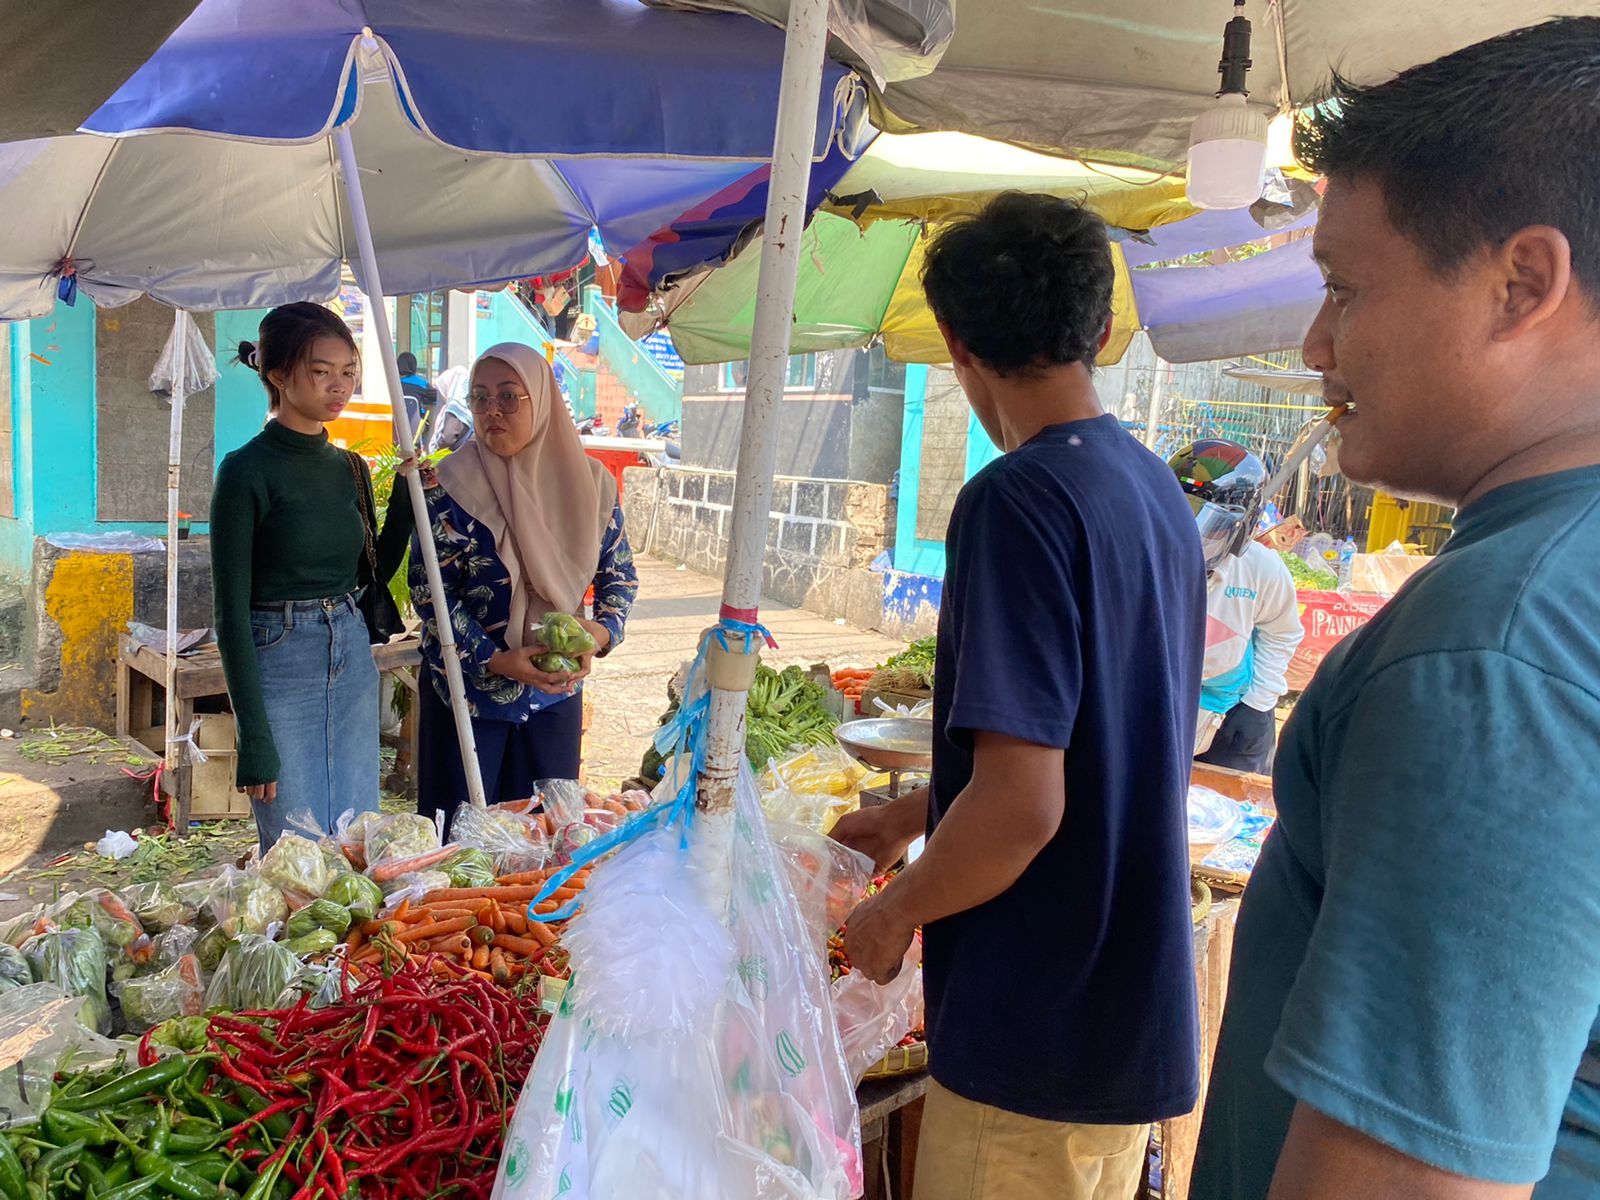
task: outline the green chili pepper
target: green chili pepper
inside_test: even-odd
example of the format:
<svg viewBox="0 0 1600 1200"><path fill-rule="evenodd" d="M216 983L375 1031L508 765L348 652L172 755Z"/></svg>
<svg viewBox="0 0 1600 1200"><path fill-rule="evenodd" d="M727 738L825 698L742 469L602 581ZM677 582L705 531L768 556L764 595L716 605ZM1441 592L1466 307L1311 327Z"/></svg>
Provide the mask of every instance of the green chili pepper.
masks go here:
<svg viewBox="0 0 1600 1200"><path fill-rule="evenodd" d="M10 1139L0 1134L0 1194L4 1194L5 1200L24 1200L25 1195L26 1173Z"/></svg>
<svg viewBox="0 0 1600 1200"><path fill-rule="evenodd" d="M172 1133L167 1141L166 1152L172 1154L200 1154L214 1149L222 1139L223 1135L221 1130L204 1133Z"/></svg>
<svg viewBox="0 0 1600 1200"><path fill-rule="evenodd" d="M273 1192L286 1163L287 1153L279 1155L269 1168L262 1173L245 1193L242 1200L266 1200Z"/></svg>
<svg viewBox="0 0 1600 1200"><path fill-rule="evenodd" d="M112 1188L117 1188L130 1182L133 1178L133 1163L131 1153L125 1149L119 1152L105 1172L106 1183Z"/></svg>
<svg viewBox="0 0 1600 1200"><path fill-rule="evenodd" d="M54 1175L76 1161L86 1148L85 1142L78 1140L53 1149L41 1156L31 1173L32 1182L46 1188Z"/></svg>
<svg viewBox="0 0 1600 1200"><path fill-rule="evenodd" d="M93 1155L85 1154L75 1166L82 1178L83 1190L91 1197L97 1197L110 1189L106 1182L104 1173Z"/></svg>
<svg viewBox="0 0 1600 1200"><path fill-rule="evenodd" d="M152 1177L115 1185L110 1191L101 1193L99 1200L134 1200L151 1192L157 1188L159 1180Z"/></svg>
<svg viewBox="0 0 1600 1200"><path fill-rule="evenodd" d="M237 1086L237 1092L241 1101L248 1109L251 1116L260 1113L274 1102L252 1089L242 1084ZM280 1141L289 1134L292 1127L292 1120L287 1114L280 1112L260 1124L275 1141Z"/></svg>
<svg viewBox="0 0 1600 1200"><path fill-rule="evenodd" d="M238 1160L230 1158L220 1153L207 1153L189 1157L174 1157L170 1160L174 1165L182 1168L214 1185L223 1183L236 1166L239 1166Z"/></svg>
<svg viewBox="0 0 1600 1200"><path fill-rule="evenodd" d="M52 1143L60 1147L74 1141L83 1141L86 1145L97 1146L104 1145L115 1139L101 1121L75 1112L50 1108L41 1115L41 1128Z"/></svg>
<svg viewBox="0 0 1600 1200"><path fill-rule="evenodd" d="M230 1197L235 1194L230 1190L222 1189L158 1154L147 1151L136 1151L134 1157L135 1170L142 1176L156 1179L160 1189L178 1200L216 1200L220 1196Z"/></svg>
<svg viewBox="0 0 1600 1200"><path fill-rule="evenodd" d="M70 1096L55 1106L75 1111L118 1105L149 1093L162 1091L175 1080L184 1076L192 1066L186 1058L170 1058L134 1072L85 1094Z"/></svg>

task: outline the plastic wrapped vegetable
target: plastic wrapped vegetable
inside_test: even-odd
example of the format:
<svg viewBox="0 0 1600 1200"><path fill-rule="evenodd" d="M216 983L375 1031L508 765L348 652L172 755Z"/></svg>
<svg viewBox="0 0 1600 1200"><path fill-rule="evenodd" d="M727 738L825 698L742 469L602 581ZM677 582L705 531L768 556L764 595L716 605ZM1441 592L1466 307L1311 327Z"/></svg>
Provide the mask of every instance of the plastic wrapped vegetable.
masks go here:
<svg viewBox="0 0 1600 1200"><path fill-rule="evenodd" d="M235 938L245 934L265 935L288 917L288 905L280 891L262 879L234 868L227 868L214 884L207 905L214 917L218 927L227 938Z"/></svg>
<svg viewBox="0 0 1600 1200"><path fill-rule="evenodd" d="M385 886L385 909L393 909L406 899L419 900L432 891L446 889L452 886L449 875L437 870L423 870L398 877Z"/></svg>
<svg viewBox="0 0 1600 1200"><path fill-rule="evenodd" d="M106 991L107 953L104 941L93 928L65 928L39 935L25 944L22 950L34 977L41 981L55 984L69 995L83 997L85 1001L81 1014L83 1023L101 1033L110 1032L112 1016Z"/></svg>
<svg viewBox="0 0 1600 1200"><path fill-rule="evenodd" d="M380 812L363 812L358 814L352 809L344 812L336 823L333 838L349 864L357 870L363 870L367 867L366 854L366 838L371 828L384 818Z"/></svg>
<svg viewBox="0 0 1600 1200"><path fill-rule="evenodd" d="M340 943L339 937L330 930L318 928L297 937L286 940L282 943L283 948L291 952L298 958L306 958L331 951Z"/></svg>
<svg viewBox="0 0 1600 1200"><path fill-rule="evenodd" d="M565 655L550 653L538 657L533 660L535 666L540 670L550 674L570 674L575 673L581 669L581 663L576 659Z"/></svg>
<svg viewBox="0 0 1600 1200"><path fill-rule="evenodd" d="M151 1042L156 1045L164 1046L190 1053L202 1050L206 1047L209 1034L209 1020L203 1016L184 1016L170 1019L161 1023L151 1035Z"/></svg>
<svg viewBox="0 0 1600 1200"><path fill-rule="evenodd" d="M154 963L163 968L172 966L178 959L195 951L197 944L201 939L199 931L192 926L180 924L160 935L155 940Z"/></svg>
<svg viewBox="0 0 1600 1200"><path fill-rule="evenodd" d="M129 981L121 986L119 996L124 1016L131 1031L141 1033L172 1018L200 1016L204 1010L206 990L202 982L200 964L194 955L183 955L171 966L154 975Z"/></svg>
<svg viewBox="0 0 1600 1200"><path fill-rule="evenodd" d="M477 807L463 804L457 810L451 822L451 838L455 844L484 851L491 855L498 874L509 874L534 870L543 866L547 856L547 841L536 818L529 814L515 812L504 806Z"/></svg>
<svg viewBox="0 0 1600 1200"><path fill-rule="evenodd" d="M119 896L104 889L94 889L88 892L63 898L53 915L54 923L61 928L93 928L108 948L123 951L135 962L149 961L152 951L152 944L138 919Z"/></svg>
<svg viewBox="0 0 1600 1200"><path fill-rule="evenodd" d="M449 877L453 888L493 887L495 883L496 870L494 861L486 851L473 847L461 847L440 863L438 869Z"/></svg>
<svg viewBox="0 0 1600 1200"><path fill-rule="evenodd" d="M317 842L294 833L284 833L262 859L259 870L260 878L284 893L308 901L322 897L333 881L335 875Z"/></svg>
<svg viewBox="0 0 1600 1200"><path fill-rule="evenodd" d="M193 951L199 960L204 971L208 973L213 972L217 969L232 940L219 926L214 926L196 940Z"/></svg>
<svg viewBox="0 0 1600 1200"><path fill-rule="evenodd" d="M550 612L545 615L539 628L538 641L551 654L573 658L598 651L598 644L593 636L574 615L560 612ZM576 665L569 669L577 669Z"/></svg>
<svg viewBox="0 0 1600 1200"><path fill-rule="evenodd" d="M415 814L399 814L382 817L368 825L365 843L365 856L368 873L372 874L387 863L415 859L440 849L438 833L431 819Z"/></svg>
<svg viewBox="0 0 1600 1200"><path fill-rule="evenodd" d="M35 982L31 968L20 950L7 944L0 944L0 993L26 986Z"/></svg>
<svg viewBox="0 0 1600 1200"><path fill-rule="evenodd" d="M327 930L340 937L348 930L351 923L351 913L348 909L328 899L324 898L315 901L291 914L283 930L284 939L297 939L319 930Z"/></svg>
<svg viewBox="0 0 1600 1200"><path fill-rule="evenodd" d="M124 890L122 894L123 901L136 917L147 933L158 934L180 924L193 923L199 904L191 905L184 900L173 885L164 881L135 885Z"/></svg>
<svg viewBox="0 0 1600 1200"><path fill-rule="evenodd" d="M384 897L381 887L365 876L353 873L347 873L338 877L331 886L325 898L346 908L353 923L365 922L374 919L383 905Z"/></svg>
<svg viewBox="0 0 1600 1200"><path fill-rule="evenodd" d="M205 1008L237 1012L280 1007L292 1002L295 986L302 976L301 964L295 954L286 947L255 934L245 934L229 947L214 975L205 995Z"/></svg>

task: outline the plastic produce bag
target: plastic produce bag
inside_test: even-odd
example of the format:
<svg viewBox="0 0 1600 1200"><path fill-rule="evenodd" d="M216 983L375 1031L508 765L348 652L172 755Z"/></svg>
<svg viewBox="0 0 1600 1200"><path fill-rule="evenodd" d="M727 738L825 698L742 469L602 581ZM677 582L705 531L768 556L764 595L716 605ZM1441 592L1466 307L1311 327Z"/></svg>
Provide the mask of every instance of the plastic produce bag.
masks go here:
<svg viewBox="0 0 1600 1200"><path fill-rule="evenodd" d="M365 841L366 868L369 873L387 864L420 857L441 848L439 836L432 820L417 814L386 815L368 823Z"/></svg>
<svg viewBox="0 0 1600 1200"><path fill-rule="evenodd" d="M1243 823L1243 811L1238 803L1206 787L1192 784L1188 790L1188 840L1190 844L1207 844L1214 845L1226 842L1237 834Z"/></svg>
<svg viewBox="0 0 1600 1200"><path fill-rule="evenodd" d="M357 813L352 809L344 812L336 823L332 837L350 866L363 871L366 867L366 837L371 828L385 818L380 812L365 812Z"/></svg>
<svg viewBox="0 0 1600 1200"><path fill-rule="evenodd" d="M67 994L85 998L80 1017L84 1024L102 1034L110 1032L112 1015L106 990L107 956L105 943L93 928L66 928L41 934L27 942L22 949L34 977L40 981L54 984Z"/></svg>
<svg viewBox="0 0 1600 1200"><path fill-rule="evenodd" d="M858 1194L863 1182L855 1097L832 1009L825 968L812 945L784 867L769 838L750 773L744 770L738 788L736 813L697 813L689 830L668 822L634 841L596 871L564 939L572 953L574 976L519 1101L494 1190L497 1200L652 1200L667 1197L736 1197L740 1200L843 1200Z"/></svg>
<svg viewBox="0 0 1600 1200"><path fill-rule="evenodd" d="M317 842L291 832L283 834L262 859L259 870L260 878L291 898L302 903L322 897L333 881L336 873L330 866Z"/></svg>
<svg viewBox="0 0 1600 1200"><path fill-rule="evenodd" d="M153 962L160 967L170 967L181 958L194 952L201 935L194 926L180 924L157 936L155 940L155 953Z"/></svg>
<svg viewBox="0 0 1600 1200"><path fill-rule="evenodd" d="M589 791L583 784L573 780L544 780L536 783L535 787L544 813L558 830L565 826L581 823L588 806Z"/></svg>
<svg viewBox="0 0 1600 1200"><path fill-rule="evenodd" d="M136 916L118 896L104 889L94 889L86 893L64 897L52 914L55 924L61 928L92 928L98 933L108 949L123 952L135 962L148 962L152 953L152 943Z"/></svg>
<svg viewBox="0 0 1600 1200"><path fill-rule="evenodd" d="M245 934L227 949L206 991L205 1008L234 1012L282 1007L294 1001L297 983L303 978L301 965L294 953L279 944L255 934Z"/></svg>
<svg viewBox="0 0 1600 1200"><path fill-rule="evenodd" d="M7 944L0 944L0 993L7 992L36 983L31 968L21 951Z"/></svg>
<svg viewBox="0 0 1600 1200"><path fill-rule="evenodd" d="M288 916L288 904L280 891L259 877L230 867L216 879L206 905L221 932L230 939L246 934L271 935Z"/></svg>
<svg viewBox="0 0 1600 1200"><path fill-rule="evenodd" d="M352 923L360 923L374 919L383 906L384 898L382 888L366 876L347 872L334 880L325 898L346 908L350 915Z"/></svg>
<svg viewBox="0 0 1600 1200"><path fill-rule="evenodd" d="M874 877L873 862L864 855L809 829L800 826L770 822L769 830L776 851L786 867L803 918L819 955L824 957L830 934L843 926Z"/></svg>
<svg viewBox="0 0 1600 1200"><path fill-rule="evenodd" d="M183 955L172 965L157 974L124 982L117 993L130 1032L141 1033L172 1018L200 1016L203 1012L206 990L201 978L201 969L197 958L192 955Z"/></svg>
<svg viewBox="0 0 1600 1200"><path fill-rule="evenodd" d="M485 851L474 847L460 847L438 864L438 869L449 877L452 887L458 888L493 887L496 879L496 867L494 859Z"/></svg>
<svg viewBox="0 0 1600 1200"><path fill-rule="evenodd" d="M82 1021L87 998L68 994L53 983L41 982L0 994L0 1129L33 1123L50 1104L55 1073L69 1066L87 1069L113 1062L123 1046L90 1032Z"/></svg>
<svg viewBox="0 0 1600 1200"><path fill-rule="evenodd" d="M351 923L351 915L348 909L328 899L318 899L291 914L282 932L284 939L298 939L318 930L328 930L337 937L347 932Z"/></svg>
<svg viewBox="0 0 1600 1200"><path fill-rule="evenodd" d="M197 324L188 312L179 308L174 314L174 325L148 381L150 392L168 398L194 396L211 386L218 377L214 356Z"/></svg>
<svg viewBox="0 0 1600 1200"><path fill-rule="evenodd" d="M406 900L417 902L433 891L452 888L451 877L440 870L431 869L412 872L398 877L384 885L384 912L391 912Z"/></svg>
<svg viewBox="0 0 1600 1200"><path fill-rule="evenodd" d="M922 948L920 934L905 953L899 973L887 984L879 985L858 971L852 971L835 980L832 986L833 1005L853 1083L858 1084L866 1072L922 1022L924 997L921 968Z"/></svg>
<svg viewBox="0 0 1600 1200"><path fill-rule="evenodd" d="M593 635L571 613L550 612L544 616L537 634L538 641L551 655L573 658L598 651L599 646Z"/></svg>
<svg viewBox="0 0 1600 1200"><path fill-rule="evenodd" d="M548 844L536 818L530 815L507 810L502 806L477 807L463 804L457 810L451 822L451 839L454 844L484 851L492 856L498 874L511 874L534 870L544 866L548 852Z"/></svg>
<svg viewBox="0 0 1600 1200"><path fill-rule="evenodd" d="M164 881L132 885L122 892L123 901L138 919L146 932L157 934L181 924L193 924L199 906L184 899L173 885Z"/></svg>

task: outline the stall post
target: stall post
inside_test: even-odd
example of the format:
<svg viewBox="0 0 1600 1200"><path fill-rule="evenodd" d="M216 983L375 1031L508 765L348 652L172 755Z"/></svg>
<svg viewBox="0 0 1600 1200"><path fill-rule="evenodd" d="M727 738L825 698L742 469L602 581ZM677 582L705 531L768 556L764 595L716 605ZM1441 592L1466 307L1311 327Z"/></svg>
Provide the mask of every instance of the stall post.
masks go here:
<svg viewBox="0 0 1600 1200"><path fill-rule="evenodd" d="M482 808L486 802L460 662L457 655L449 604L444 588L420 473L414 469L404 475L416 520L417 537L437 618L436 625L470 802ZM382 365L386 374L394 424L402 448L415 447L415 436L405 406L364 195L349 124L339 127L335 135L341 173L357 240L361 288L369 298L370 311L382 350Z"/></svg>
<svg viewBox="0 0 1600 1200"><path fill-rule="evenodd" d="M176 781L185 748L180 739L188 734L177 727L180 706L177 702L179 530L181 464L188 340L192 319L187 311L180 309L175 313L174 342L175 355L172 366L171 405L169 424L169 453L167 474L166 649L165 692L165 771L168 781ZM184 808L178 788L173 786L172 824L181 833L187 830L189 814Z"/></svg>
<svg viewBox="0 0 1600 1200"><path fill-rule="evenodd" d="M826 47L828 0L792 0L788 19L745 398L720 617L753 625L758 617L782 397L787 371L795 292ZM743 752L746 691L712 687L703 766L698 791L698 806L711 811L730 809Z"/></svg>

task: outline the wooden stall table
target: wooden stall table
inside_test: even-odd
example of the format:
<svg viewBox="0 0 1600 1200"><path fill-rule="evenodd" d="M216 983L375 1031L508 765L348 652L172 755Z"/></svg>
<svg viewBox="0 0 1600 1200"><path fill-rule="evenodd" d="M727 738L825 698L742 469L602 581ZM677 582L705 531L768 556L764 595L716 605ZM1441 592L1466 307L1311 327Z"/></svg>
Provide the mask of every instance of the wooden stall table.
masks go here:
<svg viewBox="0 0 1600 1200"><path fill-rule="evenodd" d="M911 1200L924 1097L930 1078L925 1069L911 1074L866 1080L857 1088L865 1184L863 1200Z"/></svg>
<svg viewBox="0 0 1600 1200"><path fill-rule="evenodd" d="M166 656L125 634L119 638L116 722L118 736L134 742L152 759L164 759ZM176 684L176 727L185 733L195 725L197 701L227 696L227 690L219 654L214 643L178 657ZM421 658L419 636L410 633L372 650L381 676L396 674L415 696ZM182 766L162 774L161 787L172 803L172 824L181 836L188 830L193 797L193 767L186 758ZM410 772L416 756L416 706L414 702L398 738L385 738L390 745L398 743L397 772Z"/></svg>

